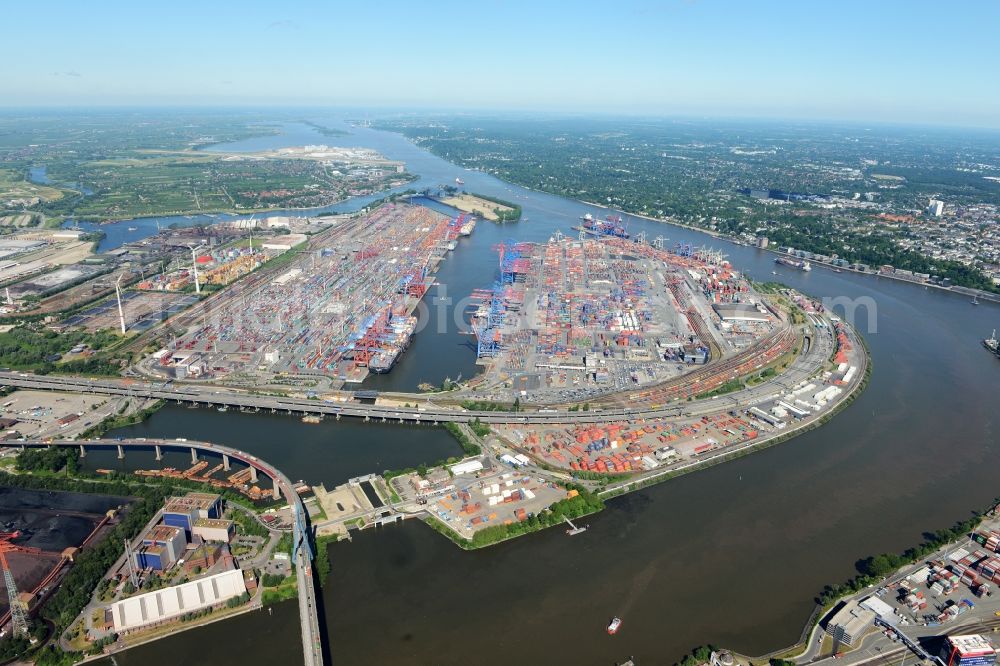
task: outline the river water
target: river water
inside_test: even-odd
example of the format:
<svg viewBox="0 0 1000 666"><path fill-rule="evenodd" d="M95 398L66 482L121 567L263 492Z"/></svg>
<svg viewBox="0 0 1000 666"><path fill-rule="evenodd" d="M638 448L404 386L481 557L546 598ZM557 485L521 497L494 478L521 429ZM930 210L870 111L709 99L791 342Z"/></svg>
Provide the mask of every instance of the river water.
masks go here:
<svg viewBox="0 0 1000 666"><path fill-rule="evenodd" d="M466 554L417 522L366 533L332 548L333 571L323 597L334 663L461 664L557 663L612 664L632 654L642 664L673 663L692 647L709 642L755 655L795 642L822 586L852 576L857 558L914 545L926 530L947 526L997 497L1000 364L978 342L1000 323L1000 307L987 303L972 308L966 298L906 283L815 268L810 274L775 267L772 255L669 225L633 220L630 231L724 249L735 266L760 279L778 279L809 294L873 304L871 321L857 319L873 354L874 374L867 392L827 425L775 448L615 500L577 537L552 530L481 551ZM331 485L356 473L406 465L455 450L441 430L343 422L306 425L287 417L172 409L131 430L135 434L211 438L259 454L295 478ZM501 227L485 222L446 259L436 277L455 299L492 282L496 259L491 247L502 239L546 240L557 228L566 233L591 206L505 184L487 175L462 170L389 133L351 127L349 137L323 137L304 125L289 125L286 134L216 148L247 150L308 143L365 146L402 161L421 178L412 188L436 187L460 176L470 190L518 202L529 221ZM285 604L271 616L257 614L179 635L117 656L118 664L152 666L202 660L211 645L215 664L294 662L300 650L295 607ZM413 389L416 384L475 372L467 337L451 329L445 334L420 333L394 370L371 384L380 389ZM618 636L608 637L603 628L614 614L625 619ZM329 127L344 127L337 119L312 118Z"/></svg>

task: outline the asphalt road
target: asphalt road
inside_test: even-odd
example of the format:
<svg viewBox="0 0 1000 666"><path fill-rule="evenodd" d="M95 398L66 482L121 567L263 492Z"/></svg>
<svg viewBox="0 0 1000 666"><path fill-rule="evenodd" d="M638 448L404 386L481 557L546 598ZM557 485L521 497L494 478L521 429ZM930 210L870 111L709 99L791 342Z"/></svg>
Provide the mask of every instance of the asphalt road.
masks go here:
<svg viewBox="0 0 1000 666"><path fill-rule="evenodd" d="M331 402L312 399L254 394L223 387L152 382L111 378L97 379L0 371L0 383L23 388L133 396L242 409L333 416L343 416L417 423L470 422L477 419L485 423L600 423L618 419L671 418L698 416L714 412L748 407L772 398L815 373L828 359L833 350L832 329L813 329L812 342L781 375L765 383L715 398L678 402L673 405L646 404L637 401L634 407L616 407L574 412L553 409L525 412L476 411L441 407L426 401L426 395L391 394L395 397L404 397L425 406L415 407L381 406L353 401Z"/></svg>

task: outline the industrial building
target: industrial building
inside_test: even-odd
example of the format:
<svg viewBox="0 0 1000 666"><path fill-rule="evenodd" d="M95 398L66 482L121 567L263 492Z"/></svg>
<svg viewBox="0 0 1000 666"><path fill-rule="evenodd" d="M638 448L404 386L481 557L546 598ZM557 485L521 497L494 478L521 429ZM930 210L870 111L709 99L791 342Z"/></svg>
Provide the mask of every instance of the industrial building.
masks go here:
<svg viewBox="0 0 1000 666"><path fill-rule="evenodd" d="M189 535L191 534L195 523L200 519L216 519L221 518L223 510L221 496L216 494L191 492L182 497L174 497L169 499L164 506L162 517L164 525L182 528Z"/></svg>
<svg viewBox="0 0 1000 666"><path fill-rule="evenodd" d="M159 571L167 569L180 559L188 542L184 528L165 525L156 525L146 533L142 540L142 544L134 553L134 561L136 568L141 569L149 568Z"/></svg>
<svg viewBox="0 0 1000 666"><path fill-rule="evenodd" d="M191 531L194 537L199 537L205 541L213 541L229 543L235 534L235 526L233 521L224 519L208 518L199 518L194 523Z"/></svg>
<svg viewBox="0 0 1000 666"><path fill-rule="evenodd" d="M243 570L235 569L194 581L135 596L116 602L111 606L113 623L115 631L120 632L134 629L174 618L184 614L209 608L247 592Z"/></svg>
<svg viewBox="0 0 1000 666"><path fill-rule="evenodd" d="M746 303L716 303L711 306L723 321L741 321L768 322L772 319L767 311L752 304Z"/></svg>
<svg viewBox="0 0 1000 666"><path fill-rule="evenodd" d="M873 625L876 615L873 611L862 607L854 599L846 603L829 621L826 628L827 633L837 642L852 647Z"/></svg>
<svg viewBox="0 0 1000 666"><path fill-rule="evenodd" d="M484 467L481 461L477 459L469 459L461 462L450 467L451 473L455 475L469 474L478 472L484 469Z"/></svg>
<svg viewBox="0 0 1000 666"><path fill-rule="evenodd" d="M958 635L948 637L943 643L940 654L941 660L948 666L991 666L996 663L996 652L989 640L980 635Z"/></svg>
<svg viewBox="0 0 1000 666"><path fill-rule="evenodd" d="M266 250L270 250L287 251L300 244L306 242L307 237L301 234L286 234L264 241L262 247Z"/></svg>

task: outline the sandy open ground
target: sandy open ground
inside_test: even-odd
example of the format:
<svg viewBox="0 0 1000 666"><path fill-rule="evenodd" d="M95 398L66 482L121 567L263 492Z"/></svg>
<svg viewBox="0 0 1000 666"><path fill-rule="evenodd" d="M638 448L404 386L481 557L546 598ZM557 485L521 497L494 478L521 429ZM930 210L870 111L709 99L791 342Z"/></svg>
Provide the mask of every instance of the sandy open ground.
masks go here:
<svg viewBox="0 0 1000 666"><path fill-rule="evenodd" d="M472 213L484 219L491 221L495 221L499 218L494 212L497 208L503 212L514 210L510 207L506 206L468 194L463 194L446 198L440 200L445 204L453 207L465 212Z"/></svg>

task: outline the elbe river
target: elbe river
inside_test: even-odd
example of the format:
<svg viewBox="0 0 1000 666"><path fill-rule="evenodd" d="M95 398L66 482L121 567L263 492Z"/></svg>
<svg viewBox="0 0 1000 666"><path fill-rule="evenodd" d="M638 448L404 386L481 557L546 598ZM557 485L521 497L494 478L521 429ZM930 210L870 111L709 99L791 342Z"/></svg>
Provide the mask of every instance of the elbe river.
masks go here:
<svg viewBox="0 0 1000 666"><path fill-rule="evenodd" d="M828 424L774 448L614 500L603 513L588 519L589 531L571 538L558 528L476 552L464 552L417 521L365 533L331 547L332 574L324 590L324 610L333 661L338 664L613 664L633 655L640 664L671 664L696 645L711 643L754 656L795 643L823 585L852 577L856 560L874 553L901 550L920 541L924 531L945 527L1000 495L996 484L1000 446L1000 363L979 342L1000 324L1000 307L987 303L971 307L968 298L897 281L815 268L810 274L774 266L774 255L681 228L632 218L629 232L722 249L737 268L760 280L776 279L816 297L837 297L874 304L870 323L863 307L856 322L870 346L875 371L866 393ZM141 436L196 437L243 448L282 468L290 477L330 487L360 473L412 465L458 453L458 446L440 429L343 421L309 425L291 417L169 407L127 432ZM506 238L545 242L557 229L568 235L583 213L605 214L592 206L514 186L482 173L463 170L392 134L317 117L315 123L348 130L347 136L325 137L303 124L285 124L283 134L209 148L213 150L247 151L310 144L371 147L421 176L410 188L436 188L462 177L466 190L518 202L528 220L501 227L485 221L443 262L430 298L445 295L456 300L492 283L496 266L495 245ZM288 604L186 632L115 656L121 666L163 666L184 663L250 666L296 663L301 651L296 604ZM470 338L451 327L443 333L421 332L391 374L374 378L364 386L384 390L414 390L417 384L476 373ZM105 248L155 231L155 218L106 225ZM323 209L355 211L377 197L366 197ZM617 636L606 635L606 623L616 614L625 620ZM87 464L114 465L93 453ZM130 455L130 466L151 463ZM198 219L160 218L186 224Z"/></svg>

